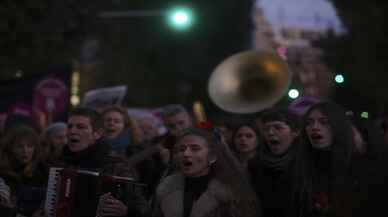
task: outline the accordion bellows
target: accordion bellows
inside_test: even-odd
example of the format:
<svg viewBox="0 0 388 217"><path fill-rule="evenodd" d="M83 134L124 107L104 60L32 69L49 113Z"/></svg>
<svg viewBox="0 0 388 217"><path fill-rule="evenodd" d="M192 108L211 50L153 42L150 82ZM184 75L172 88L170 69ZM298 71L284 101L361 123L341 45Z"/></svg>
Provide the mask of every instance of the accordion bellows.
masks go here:
<svg viewBox="0 0 388 217"><path fill-rule="evenodd" d="M93 171L58 168L57 166L50 168L48 184L46 197L45 210L48 217L95 217L98 203L100 196L106 193L111 192L114 197L124 202L124 204L127 200L127 193L135 190L135 188L141 188L146 186L128 177L123 177L106 175Z"/></svg>

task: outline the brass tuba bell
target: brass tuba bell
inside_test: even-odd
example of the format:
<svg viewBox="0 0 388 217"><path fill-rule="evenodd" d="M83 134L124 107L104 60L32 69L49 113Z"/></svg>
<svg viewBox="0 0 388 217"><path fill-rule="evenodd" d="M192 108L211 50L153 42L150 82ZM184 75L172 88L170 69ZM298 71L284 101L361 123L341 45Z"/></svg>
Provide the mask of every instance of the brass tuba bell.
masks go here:
<svg viewBox="0 0 388 217"><path fill-rule="evenodd" d="M208 91L211 99L217 106L226 111L234 113L252 113L260 111L269 107L276 103L284 94L290 83L291 77L291 73L288 69L287 63L277 55L273 53L261 51L244 51L230 57L218 65L210 77L208 85Z"/></svg>

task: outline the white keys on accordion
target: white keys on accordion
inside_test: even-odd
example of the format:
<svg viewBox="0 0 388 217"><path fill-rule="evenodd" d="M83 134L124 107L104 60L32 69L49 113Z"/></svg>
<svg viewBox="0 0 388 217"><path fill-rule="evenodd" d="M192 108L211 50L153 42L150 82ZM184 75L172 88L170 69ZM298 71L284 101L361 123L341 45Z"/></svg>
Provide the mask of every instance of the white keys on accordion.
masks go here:
<svg viewBox="0 0 388 217"><path fill-rule="evenodd" d="M51 167L49 172L49 176L47 189L45 205L45 210L47 217L56 217L56 208L58 192L58 186L60 183L60 171L64 169L63 168L55 167Z"/></svg>

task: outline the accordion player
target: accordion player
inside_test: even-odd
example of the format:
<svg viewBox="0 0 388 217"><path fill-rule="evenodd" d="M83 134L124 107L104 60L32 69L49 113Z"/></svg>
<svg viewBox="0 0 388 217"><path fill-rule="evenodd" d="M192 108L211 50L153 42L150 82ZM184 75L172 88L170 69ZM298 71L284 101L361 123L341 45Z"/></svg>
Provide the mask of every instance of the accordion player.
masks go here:
<svg viewBox="0 0 388 217"><path fill-rule="evenodd" d="M113 197L125 203L131 202L138 203L140 198L137 198L137 195L142 195L146 189L146 185L137 182L130 178L124 177L105 175L94 171L69 169L53 167L50 168L45 207L45 212L48 217L96 217L96 213L98 209L98 204L101 196L109 192L111 193Z"/></svg>

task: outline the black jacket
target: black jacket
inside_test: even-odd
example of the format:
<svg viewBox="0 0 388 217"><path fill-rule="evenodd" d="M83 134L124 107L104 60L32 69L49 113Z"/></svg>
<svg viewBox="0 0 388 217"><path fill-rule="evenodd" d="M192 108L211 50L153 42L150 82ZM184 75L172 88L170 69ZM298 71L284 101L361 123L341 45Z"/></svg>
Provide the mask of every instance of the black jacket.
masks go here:
<svg viewBox="0 0 388 217"><path fill-rule="evenodd" d="M271 168L265 166L258 158L254 158L248 162L248 168L249 174L251 178L251 183L256 193L260 199L262 204L262 212L264 217L283 217L294 216L294 214L290 213L290 202L292 191L292 178L290 174L287 169L282 170L278 170Z"/></svg>

